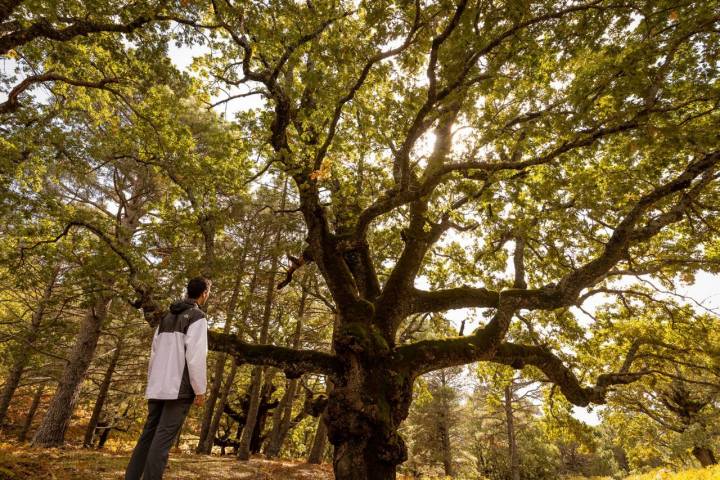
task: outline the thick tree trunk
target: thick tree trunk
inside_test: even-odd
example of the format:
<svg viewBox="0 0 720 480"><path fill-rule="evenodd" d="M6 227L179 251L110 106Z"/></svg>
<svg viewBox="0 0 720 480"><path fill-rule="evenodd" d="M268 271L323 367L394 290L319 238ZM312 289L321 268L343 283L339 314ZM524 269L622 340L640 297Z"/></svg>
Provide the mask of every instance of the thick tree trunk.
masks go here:
<svg viewBox="0 0 720 480"><path fill-rule="evenodd" d="M333 445L333 467L336 480L395 480L397 466L407 460L407 448L397 429L407 417L412 399L412 388L415 376L392 357L388 342L375 325L370 324L365 318L372 313L364 309L359 309L348 317L337 315L333 336L333 351L346 367L341 374L333 377L329 390L327 406L324 413L324 423L327 428L329 442Z"/></svg>
<svg viewBox="0 0 720 480"><path fill-rule="evenodd" d="M703 467L711 466L717 464L717 461L713 452L710 448L704 447L694 447L692 452L696 459L700 462Z"/></svg>
<svg viewBox="0 0 720 480"><path fill-rule="evenodd" d="M107 397L115 370L121 354L123 346L123 339L119 338L117 342L116 347L102 381L90 420L85 433L83 445L87 448L93 447L93 437Z"/></svg>
<svg viewBox="0 0 720 480"><path fill-rule="evenodd" d="M36 446L50 447L63 445L65 433L72 415L82 381L86 374L95 352L103 323L106 317L111 298L107 296L99 296L88 310L83 321L75 344L61 377L58 387L40 426L35 434L32 444Z"/></svg>
<svg viewBox="0 0 720 480"><path fill-rule="evenodd" d="M18 436L18 440L21 442L25 441L28 433L31 428L32 424L34 418L40 403L45 386L45 384L40 384L35 391L31 405L26 418L25 423L23 427Z"/></svg>
<svg viewBox="0 0 720 480"><path fill-rule="evenodd" d="M349 371L334 386L330 393L326 414L329 441L334 445L333 467L337 480L394 480L396 476L396 467L407 459L407 450L404 442L396 430L407 416L412 394L412 376L388 368L381 358L367 358L363 361L352 357L348 359Z"/></svg>
<svg viewBox="0 0 720 480"><path fill-rule="evenodd" d="M48 282L38 303L37 308L33 313L30 326L17 347L13 363L0 395L0 426L4 421L13 396L20 382L23 373L31 357L33 347L37 339L43 318L52 294L59 271L59 267L56 267L53 272Z"/></svg>
<svg viewBox="0 0 720 480"><path fill-rule="evenodd" d="M510 462L510 476L511 480L520 480L520 469L519 458L517 448L516 435L514 425L513 396L513 391L510 385L505 387L504 394L504 403L506 418Z"/></svg>
<svg viewBox="0 0 720 480"><path fill-rule="evenodd" d="M311 464L321 464L327 443L327 427L324 418L324 414L319 417L319 419L312 445L307 462Z"/></svg>

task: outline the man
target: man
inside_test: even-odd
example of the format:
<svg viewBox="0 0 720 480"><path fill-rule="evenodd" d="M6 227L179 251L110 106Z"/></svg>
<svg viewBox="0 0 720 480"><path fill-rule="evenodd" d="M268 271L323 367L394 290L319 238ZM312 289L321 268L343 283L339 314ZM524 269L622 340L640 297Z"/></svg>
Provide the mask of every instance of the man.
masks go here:
<svg viewBox="0 0 720 480"><path fill-rule="evenodd" d="M201 276L190 280L187 286L187 297L174 303L155 331L149 365L146 395L148 402L148 416L142 433L134 450L125 474L125 480L161 480L167 462L169 451L193 402L198 406L203 406L206 386L207 324L204 313L199 307L206 303L210 292L211 282Z"/></svg>

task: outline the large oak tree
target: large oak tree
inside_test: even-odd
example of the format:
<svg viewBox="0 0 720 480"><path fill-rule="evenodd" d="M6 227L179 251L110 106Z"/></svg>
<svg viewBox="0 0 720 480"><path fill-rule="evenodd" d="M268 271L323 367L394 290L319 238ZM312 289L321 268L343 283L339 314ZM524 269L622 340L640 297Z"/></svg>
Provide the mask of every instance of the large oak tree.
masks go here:
<svg viewBox="0 0 720 480"><path fill-rule="evenodd" d="M211 333L212 348L233 353L241 361L282 367L290 376L309 370L329 375L334 384L325 416L333 451L337 479L395 478L395 467L406 459L406 448L397 431L408 412L414 378L426 372L479 360L539 369L576 406L604 402L611 386L633 382L646 372L633 368L633 349L587 386L579 381L575 368L548 347L512 342L507 331L522 312L554 312L580 304L626 275L690 273L710 266L716 234L718 144L718 9L709 2L487 2L460 1L418 2L214 2L209 16L222 27L210 44L213 54L201 63L209 79L240 92L229 98L259 93L265 105L237 120L262 140L256 148L294 181L308 234L303 260L317 264L340 315L331 353L244 344L231 336ZM485 309L488 320L469 335L398 345L397 330L414 314L465 308ZM422 288L432 272L450 263L456 269L444 286ZM450 255L437 255L454 242Z"/></svg>

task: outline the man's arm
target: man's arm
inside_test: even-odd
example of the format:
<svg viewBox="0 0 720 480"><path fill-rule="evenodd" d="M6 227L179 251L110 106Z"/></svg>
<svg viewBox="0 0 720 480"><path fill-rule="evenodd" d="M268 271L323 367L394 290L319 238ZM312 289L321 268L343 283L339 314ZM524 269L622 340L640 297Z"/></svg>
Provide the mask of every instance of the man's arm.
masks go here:
<svg viewBox="0 0 720 480"><path fill-rule="evenodd" d="M207 322L204 317L192 323L188 328L185 340L186 352L186 360L188 368L188 372L191 385L196 395L196 405L202 405L206 391L207 377L206 361L208 352L207 333Z"/></svg>

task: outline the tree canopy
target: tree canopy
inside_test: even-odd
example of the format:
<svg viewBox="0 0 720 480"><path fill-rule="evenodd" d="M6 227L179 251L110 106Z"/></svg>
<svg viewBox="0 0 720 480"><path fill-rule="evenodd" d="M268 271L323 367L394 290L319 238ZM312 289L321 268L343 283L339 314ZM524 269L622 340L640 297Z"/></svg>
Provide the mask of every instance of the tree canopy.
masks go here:
<svg viewBox="0 0 720 480"><path fill-rule="evenodd" d="M265 302L257 324L221 330L234 315L238 299L209 334L212 349L232 355L239 362L280 369L291 380L307 374L325 374L330 385L323 421L334 449L334 471L338 479L391 479L408 453L398 429L409 414L415 380L426 373L477 362L505 365L553 386L574 406L617 402L682 435L712 423L699 411L718 402L716 316L671 295L700 272L718 273L720 132L718 71L720 11L714 2L646 1L348 1L188 2L4 2L0 9L0 51L13 65L1 80L8 99L0 104L2 147L3 274L47 262L46 272L69 263L90 310L82 332L101 331L99 315L115 298L142 311L150 326L155 326L169 295L193 271L224 282L224 303L231 296L234 268L241 270L238 282L249 282L249 260L270 251ZM296 290L304 269L320 276L313 297L334 320L324 341L290 343L273 336L271 325L282 296ZM171 47L201 50L188 71L179 71L172 63ZM474 330L458 332L448 324L447 312L463 309ZM258 409L264 369L255 369L250 413ZM446 325L422 336L416 328L429 318ZM216 112L226 105L245 105L229 120ZM279 270L282 252L290 256L285 278ZM69 398L78 382L66 371ZM43 426L36 440L58 436ZM702 438L692 449L710 448Z"/></svg>

